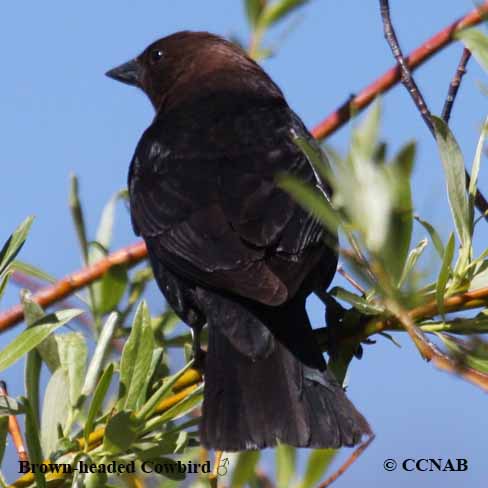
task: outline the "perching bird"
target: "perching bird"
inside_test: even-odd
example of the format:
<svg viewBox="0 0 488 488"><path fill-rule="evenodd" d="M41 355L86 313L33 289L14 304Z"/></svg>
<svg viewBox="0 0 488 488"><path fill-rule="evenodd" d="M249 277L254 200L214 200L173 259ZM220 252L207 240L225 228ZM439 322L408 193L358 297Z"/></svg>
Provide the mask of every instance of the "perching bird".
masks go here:
<svg viewBox="0 0 488 488"><path fill-rule="evenodd" d="M106 73L109 77L143 89L157 112L138 144L130 166L128 181L131 217L135 232L145 240L156 280L172 309L198 334L206 322L208 326L208 348L204 367L205 387L200 435L203 446L228 451L268 448L280 442L299 447L327 447L352 446L371 431L366 421L347 398L343 390L327 369L305 311L305 300L315 289L326 290L335 272L338 257L326 243L335 242L336 236L326 233L319 224L276 185L276 173L288 172L310 182L316 182L313 168L293 140L292 132L315 142L297 115L289 108L280 89L261 68L237 46L208 32L182 32L171 35L151 44L140 56Z"/></svg>

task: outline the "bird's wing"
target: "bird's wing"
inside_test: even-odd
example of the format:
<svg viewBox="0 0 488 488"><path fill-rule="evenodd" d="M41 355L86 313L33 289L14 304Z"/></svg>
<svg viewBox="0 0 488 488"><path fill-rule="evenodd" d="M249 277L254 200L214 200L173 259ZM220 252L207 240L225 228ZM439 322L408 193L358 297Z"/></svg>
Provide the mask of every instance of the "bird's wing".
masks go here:
<svg viewBox="0 0 488 488"><path fill-rule="evenodd" d="M234 144L201 148L176 148L171 143L165 144L160 132L154 128L147 131L139 144L131 166L129 181L132 220L136 231L144 237L148 245L152 259L160 260L177 274L202 285L225 290L266 304L275 305L285 302L294 293L317 260L318 252L307 253L308 249L320 241L322 232L318 224L276 185L275 178L279 171L293 172L310 181L314 178L310 165L291 139L290 124L298 124L294 129L305 130L299 121L294 121L294 114L281 114L281 120L275 110L268 114L257 114L255 118L247 116L245 130L236 131L243 136Z"/></svg>

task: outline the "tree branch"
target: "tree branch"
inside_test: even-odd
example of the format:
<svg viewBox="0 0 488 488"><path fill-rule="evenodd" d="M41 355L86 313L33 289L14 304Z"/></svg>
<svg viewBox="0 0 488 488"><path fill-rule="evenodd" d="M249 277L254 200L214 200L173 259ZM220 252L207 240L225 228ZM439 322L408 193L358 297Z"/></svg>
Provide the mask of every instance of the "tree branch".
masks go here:
<svg viewBox="0 0 488 488"><path fill-rule="evenodd" d="M68 296L92 283L100 278L112 268L115 266L124 265L129 267L137 264L147 256L147 250L144 242L140 241L132 245L122 248L103 259L92 265L84 268L67 276L54 284L46 287L33 294L31 298L42 307L45 308L64 299ZM19 304L4 312L0 312L0 333L21 322L24 317L22 306Z"/></svg>
<svg viewBox="0 0 488 488"><path fill-rule="evenodd" d="M457 68L453 78L450 83L444 106L442 112L442 118L447 125L450 119L451 112L463 77L466 73L466 67L468 62L471 57L471 53L468 48L464 48Z"/></svg>

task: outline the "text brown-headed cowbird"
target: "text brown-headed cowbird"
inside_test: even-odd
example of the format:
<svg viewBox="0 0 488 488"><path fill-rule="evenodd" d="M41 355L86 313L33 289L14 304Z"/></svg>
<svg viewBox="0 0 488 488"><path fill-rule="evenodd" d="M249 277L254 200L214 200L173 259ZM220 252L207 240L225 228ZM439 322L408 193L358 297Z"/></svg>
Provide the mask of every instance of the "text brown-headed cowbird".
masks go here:
<svg viewBox="0 0 488 488"><path fill-rule="evenodd" d="M206 32L179 32L153 43L139 57L106 73L112 78L141 88L149 96L157 115L139 141L129 171L130 208L134 231L145 239L157 283L174 311L198 334L206 322L210 331L205 366L205 390L200 435L203 446L229 451L270 447L279 442L302 447L334 447L354 445L371 430L328 370L314 336L305 309L305 299L315 288L326 289L335 273L337 256L324 242L324 237L334 240L337 236L329 235L276 184L277 172L289 172L309 182L316 182L313 168L292 140L292 132L315 142L299 118L288 106L279 87L238 46Z"/></svg>

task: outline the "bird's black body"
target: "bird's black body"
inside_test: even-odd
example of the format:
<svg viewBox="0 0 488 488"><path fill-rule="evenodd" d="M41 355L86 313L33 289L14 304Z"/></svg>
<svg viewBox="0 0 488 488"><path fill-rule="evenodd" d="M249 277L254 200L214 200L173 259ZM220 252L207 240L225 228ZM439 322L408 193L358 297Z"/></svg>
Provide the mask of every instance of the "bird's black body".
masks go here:
<svg viewBox="0 0 488 488"><path fill-rule="evenodd" d="M314 339L305 309L305 299L315 289L325 289L332 279L337 263L336 255L323 241L333 242L336 237L325 233L318 223L277 186L276 177L279 172L291 173L309 182L316 182L312 167L292 139L292 132L313 141L311 135L286 103L280 90L258 66L230 43L210 34L184 32L160 40L145 51L136 61L139 65L138 84L148 93L157 111L154 121L141 138L130 166L129 185L131 215L135 231L145 239L157 283L174 311L191 327L198 329L208 323L209 341L205 367L205 387L201 439L205 446L228 451L268 447L280 442L307 447L335 447L355 444L369 428L365 420L355 409L326 367L323 357Z"/></svg>

